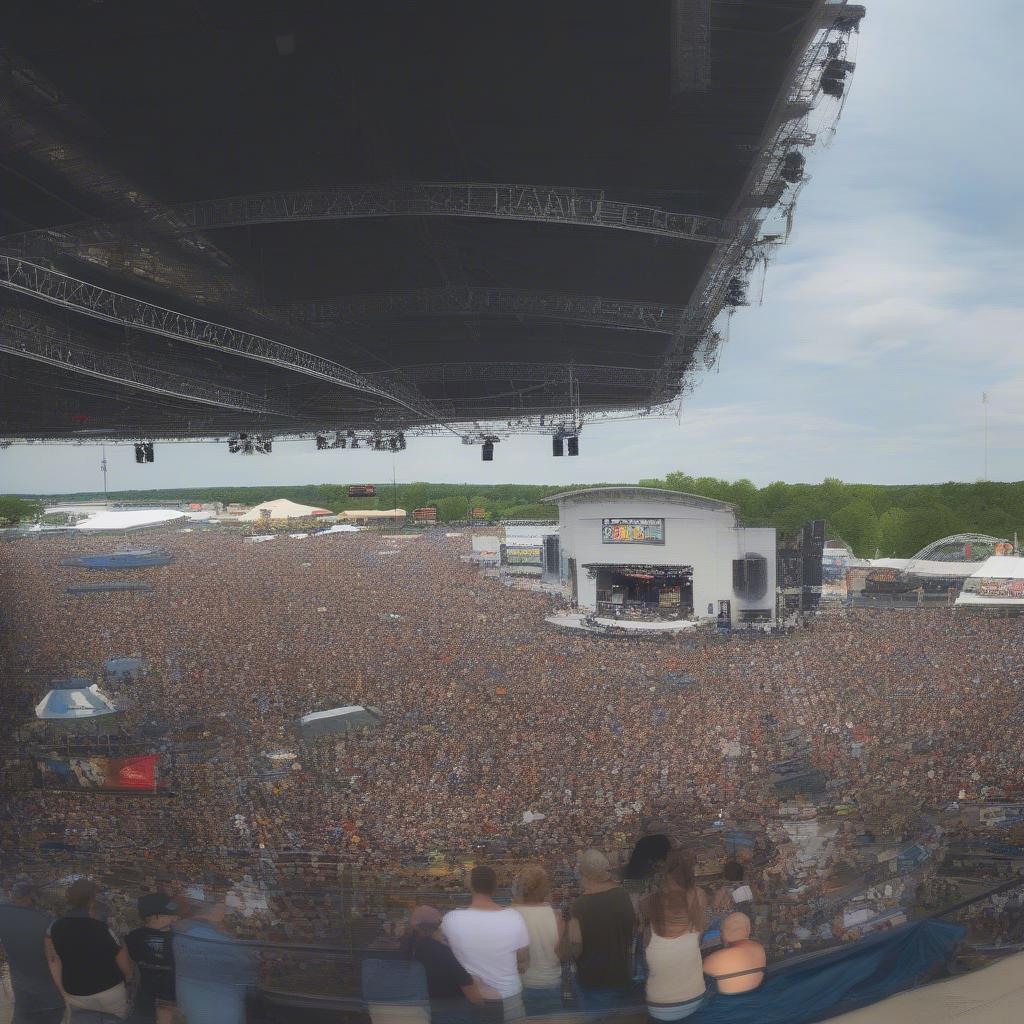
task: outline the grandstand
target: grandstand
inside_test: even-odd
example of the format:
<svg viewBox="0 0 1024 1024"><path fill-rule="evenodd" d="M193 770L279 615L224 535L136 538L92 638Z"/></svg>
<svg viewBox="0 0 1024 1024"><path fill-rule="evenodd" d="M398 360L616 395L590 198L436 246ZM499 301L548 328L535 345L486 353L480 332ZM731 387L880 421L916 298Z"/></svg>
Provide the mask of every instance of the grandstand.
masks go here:
<svg viewBox="0 0 1024 1024"><path fill-rule="evenodd" d="M331 4L271 15L231 2L211 15L189 6L77 4L55 16L43 6L26 9L10 27L0 62L0 438L19 440L117 439L138 442L137 460L151 462L153 438L233 438L233 452L270 452L273 437L318 434L318 448L366 440L403 447L405 432L453 432L469 443L523 430L571 436L593 418L645 415L677 399L718 356L720 315L747 303L747 277L784 239L819 125L828 132L839 113L862 7L839 0L684 0L624 6L586 3L492 5L453 0L444 4Z"/></svg>

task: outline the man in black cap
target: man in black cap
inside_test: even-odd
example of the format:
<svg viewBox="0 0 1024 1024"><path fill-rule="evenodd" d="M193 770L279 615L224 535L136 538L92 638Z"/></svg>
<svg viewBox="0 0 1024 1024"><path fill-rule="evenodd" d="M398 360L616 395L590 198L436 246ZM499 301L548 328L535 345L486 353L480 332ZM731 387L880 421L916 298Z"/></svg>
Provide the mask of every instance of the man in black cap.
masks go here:
<svg viewBox="0 0 1024 1024"><path fill-rule="evenodd" d="M63 998L53 982L44 952L44 939L53 916L36 907L36 888L28 878L17 879L10 889L9 902L0 901L0 945L6 956L9 965L14 998L13 1024L60 1024L64 1016L65 1006Z"/></svg>
<svg viewBox="0 0 1024 1024"><path fill-rule="evenodd" d="M140 979L132 1020L141 1023L171 1024L175 1010L175 981L171 926L177 918L178 907L175 901L165 893L146 893L138 899L137 908L143 924L129 933L126 938L127 949L138 969Z"/></svg>

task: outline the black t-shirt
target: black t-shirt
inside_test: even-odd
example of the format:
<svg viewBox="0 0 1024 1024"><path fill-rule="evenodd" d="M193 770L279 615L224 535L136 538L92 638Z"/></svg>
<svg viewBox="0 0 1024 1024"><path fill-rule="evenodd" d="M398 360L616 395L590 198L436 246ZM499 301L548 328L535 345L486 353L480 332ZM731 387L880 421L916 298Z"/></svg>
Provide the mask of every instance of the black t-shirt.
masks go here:
<svg viewBox="0 0 1024 1024"><path fill-rule="evenodd" d="M72 995L85 996L107 991L125 980L115 960L120 948L117 938L103 922L84 916L68 916L57 919L50 927L49 935L62 964L62 983L65 991Z"/></svg>
<svg viewBox="0 0 1024 1024"><path fill-rule="evenodd" d="M448 946L430 937L417 939L406 946L407 954L422 964L426 974L428 993L431 999L463 998L462 988L471 984L473 980L458 961Z"/></svg>
<svg viewBox="0 0 1024 1024"><path fill-rule="evenodd" d="M570 915L579 922L582 939L582 950L577 961L577 975L580 986L592 990L626 989L631 985L631 963L635 932L635 914L631 899L624 889L617 886L603 892L583 895L573 902Z"/></svg>
<svg viewBox="0 0 1024 1024"><path fill-rule="evenodd" d="M129 953L139 970L140 981L136 1004L137 1009L151 1010L157 998L167 1001L175 1001L175 980L172 942L173 934L170 930L160 930L142 926L129 933L125 939Z"/></svg>

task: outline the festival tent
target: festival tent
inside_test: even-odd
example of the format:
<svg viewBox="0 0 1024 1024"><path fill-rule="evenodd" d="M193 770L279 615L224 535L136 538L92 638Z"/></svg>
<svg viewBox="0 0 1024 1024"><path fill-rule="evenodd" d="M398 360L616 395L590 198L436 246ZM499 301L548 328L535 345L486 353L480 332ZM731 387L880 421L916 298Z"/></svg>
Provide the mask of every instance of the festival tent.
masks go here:
<svg viewBox="0 0 1024 1024"><path fill-rule="evenodd" d="M396 508L389 510L347 510L342 512L338 515L348 521L400 520L407 519L406 510Z"/></svg>
<svg viewBox="0 0 1024 1024"><path fill-rule="evenodd" d="M92 684L87 678L77 677L66 681L52 684L50 690L40 703L36 705L35 712L37 718L49 720L81 720L116 713L116 709L108 698L100 692L96 684Z"/></svg>
<svg viewBox="0 0 1024 1024"><path fill-rule="evenodd" d="M956 606L999 607L1010 609L1024 610L1024 558L1005 555L994 555L982 562L968 579L956 601Z"/></svg>
<svg viewBox="0 0 1024 1024"><path fill-rule="evenodd" d="M243 515L238 517L238 522L259 522L269 520L284 520L296 518L308 518L331 515L331 511L326 509L298 504L288 499L276 499L259 504Z"/></svg>
<svg viewBox="0 0 1024 1024"><path fill-rule="evenodd" d="M133 509L129 510L104 510L93 513L73 528L84 531L136 529L161 525L170 522L186 519L185 513L166 509Z"/></svg>
<svg viewBox="0 0 1024 1024"><path fill-rule="evenodd" d="M321 536L329 534L346 533L362 532L362 527L357 526L347 523L335 524L326 529L317 532L314 536Z"/></svg>
<svg viewBox="0 0 1024 1024"><path fill-rule="evenodd" d="M345 734L360 728L372 728L380 725L384 719L380 710L372 707L356 706L345 706L328 710L315 712L302 716L300 723L303 736L307 738L328 734Z"/></svg>

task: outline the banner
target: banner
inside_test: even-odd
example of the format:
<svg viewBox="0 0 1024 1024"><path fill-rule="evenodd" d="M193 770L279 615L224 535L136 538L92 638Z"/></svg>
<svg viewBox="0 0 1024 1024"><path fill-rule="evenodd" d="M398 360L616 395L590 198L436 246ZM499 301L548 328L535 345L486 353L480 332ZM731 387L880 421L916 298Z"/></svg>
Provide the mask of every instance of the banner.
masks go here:
<svg viewBox="0 0 1024 1024"><path fill-rule="evenodd" d="M36 766L40 785L47 788L117 792L156 792L159 787L157 767L160 755L144 755L122 758L94 756L36 757Z"/></svg>
<svg viewBox="0 0 1024 1024"><path fill-rule="evenodd" d="M542 547L538 545L507 545L502 545L503 561L505 565L519 565L538 566L542 564Z"/></svg>
<svg viewBox="0 0 1024 1024"><path fill-rule="evenodd" d="M665 542L664 530L665 520L661 518L607 518L602 520L602 544L638 544L661 545Z"/></svg>

